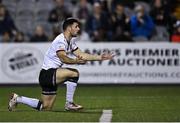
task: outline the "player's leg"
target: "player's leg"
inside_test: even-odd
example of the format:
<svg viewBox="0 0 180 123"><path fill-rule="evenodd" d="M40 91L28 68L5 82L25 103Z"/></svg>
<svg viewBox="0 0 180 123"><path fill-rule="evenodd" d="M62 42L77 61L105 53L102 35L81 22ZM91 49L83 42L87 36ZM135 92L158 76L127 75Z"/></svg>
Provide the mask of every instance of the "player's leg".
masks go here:
<svg viewBox="0 0 180 123"><path fill-rule="evenodd" d="M52 110L52 108L56 99L56 95L46 95L42 94L41 97L43 104L42 110Z"/></svg>
<svg viewBox="0 0 180 123"><path fill-rule="evenodd" d="M17 106L17 104L21 103L19 104L24 104L29 106L35 109L40 110L42 109L42 102L40 100L33 98L26 97L24 96L20 96L14 93L12 93L10 97L8 108L10 112L11 111Z"/></svg>
<svg viewBox="0 0 180 123"><path fill-rule="evenodd" d="M53 105L56 98L56 94L57 88L56 83L54 78L56 78L56 69L51 69L47 70L41 70L39 78L39 82L41 87L42 87L42 101L38 100L40 99L31 98L23 96L20 96L14 93L11 96L9 101L9 105L8 107L9 111L11 111L15 108L17 104L24 104L29 106L35 109L40 110L51 110Z"/></svg>
<svg viewBox="0 0 180 123"><path fill-rule="evenodd" d="M42 93L41 100L42 98L41 102L39 99L31 98L23 96L20 96L14 93L11 96L11 98L9 104L9 108L8 106L9 111L12 111L17 105L18 104L24 104L33 108L37 110L51 110L55 101L56 97L56 95L43 95Z"/></svg>
<svg viewBox="0 0 180 123"><path fill-rule="evenodd" d="M41 110L48 110L52 109L52 107L56 98L57 84L67 81L66 83L67 87L66 100L67 100L66 105L66 109L69 110L77 110L82 108L82 106L78 105L73 103L73 98L79 76L79 72L75 69L69 68L66 69L60 68L56 70L56 69L43 70L40 72L39 81L42 88L42 101L36 99L23 96L19 96L16 94L12 94L12 95L9 102L9 107L8 107L10 111L14 108L15 108L18 103L24 104L36 109Z"/></svg>
<svg viewBox="0 0 180 123"><path fill-rule="evenodd" d="M46 70L41 70L39 78L39 82L42 89L41 99L42 101L42 110L51 110L56 99L57 84L56 83L56 73L57 69L50 69Z"/></svg>
<svg viewBox="0 0 180 123"><path fill-rule="evenodd" d="M61 69L57 69L56 74L56 83L58 84L64 82L65 82L67 90L66 91L66 102L65 109L68 110L78 110L84 108L80 105L78 105L74 103L73 99L77 84L79 78L79 74L78 70L71 68L59 68Z"/></svg>
<svg viewBox="0 0 180 123"><path fill-rule="evenodd" d="M77 82L79 78L79 74L78 70L71 68L59 68L58 70L57 68L56 75L56 83L59 84L71 79L72 82L77 83Z"/></svg>

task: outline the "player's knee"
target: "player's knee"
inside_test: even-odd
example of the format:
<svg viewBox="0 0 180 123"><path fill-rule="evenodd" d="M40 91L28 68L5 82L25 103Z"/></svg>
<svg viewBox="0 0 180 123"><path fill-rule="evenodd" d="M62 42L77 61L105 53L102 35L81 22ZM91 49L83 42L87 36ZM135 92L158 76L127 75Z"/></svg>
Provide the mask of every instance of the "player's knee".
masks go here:
<svg viewBox="0 0 180 123"><path fill-rule="evenodd" d="M43 110L48 111L52 109L52 106L47 104L43 105L42 111Z"/></svg>
<svg viewBox="0 0 180 123"><path fill-rule="evenodd" d="M74 69L71 75L71 77L79 77L79 71L75 69Z"/></svg>
<svg viewBox="0 0 180 123"><path fill-rule="evenodd" d="M79 74L78 70L74 69L72 73L67 79L67 81L68 81L72 82L77 83L79 79Z"/></svg>

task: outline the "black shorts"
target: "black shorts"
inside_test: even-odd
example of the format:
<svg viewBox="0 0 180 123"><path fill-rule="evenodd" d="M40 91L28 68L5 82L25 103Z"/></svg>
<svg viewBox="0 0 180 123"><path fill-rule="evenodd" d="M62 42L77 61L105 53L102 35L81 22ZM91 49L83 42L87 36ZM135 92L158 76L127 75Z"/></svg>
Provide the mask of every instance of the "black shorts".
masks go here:
<svg viewBox="0 0 180 123"><path fill-rule="evenodd" d="M39 83L42 89L42 94L47 95L55 95L57 90L56 79L56 71L57 69L52 68L47 70L42 69L40 72L39 77Z"/></svg>

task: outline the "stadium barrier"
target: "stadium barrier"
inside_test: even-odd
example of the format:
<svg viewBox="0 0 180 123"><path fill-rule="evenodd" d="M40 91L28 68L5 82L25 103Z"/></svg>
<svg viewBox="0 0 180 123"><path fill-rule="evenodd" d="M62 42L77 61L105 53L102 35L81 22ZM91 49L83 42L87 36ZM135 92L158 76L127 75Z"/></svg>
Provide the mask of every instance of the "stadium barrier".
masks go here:
<svg viewBox="0 0 180 123"><path fill-rule="evenodd" d="M78 45L83 51L94 54L100 54L104 52L114 52L116 55L114 59L109 61L103 61L89 62L85 65L71 65L70 67L77 68L80 72L80 78L79 83L87 84L108 84L125 83L129 84L138 83L142 83L144 84L149 83L160 84L167 83L169 84L180 83L180 44L166 43L78 43ZM38 80L39 71L41 68L42 63L44 54L50 45L50 43L17 43L8 44L4 43L0 45L1 52L0 53L0 63L1 67L0 72L0 84L37 84ZM69 68L69 64L64 66ZM72 55L69 57L73 57Z"/></svg>

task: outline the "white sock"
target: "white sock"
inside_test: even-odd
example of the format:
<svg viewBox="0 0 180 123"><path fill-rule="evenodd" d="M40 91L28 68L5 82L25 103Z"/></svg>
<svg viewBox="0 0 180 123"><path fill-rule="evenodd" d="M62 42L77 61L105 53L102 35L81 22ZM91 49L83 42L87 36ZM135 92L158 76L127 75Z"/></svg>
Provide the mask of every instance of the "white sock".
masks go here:
<svg viewBox="0 0 180 123"><path fill-rule="evenodd" d="M66 85L66 89L67 87L66 94L66 101L69 102L73 102L73 99L74 93L76 89L77 83L71 82L67 82L65 83Z"/></svg>
<svg viewBox="0 0 180 123"><path fill-rule="evenodd" d="M25 97L23 96L18 96L17 99L17 103L20 103L25 104L33 108L38 108L38 105L40 101L38 99ZM42 107L42 106L41 105L41 107Z"/></svg>

